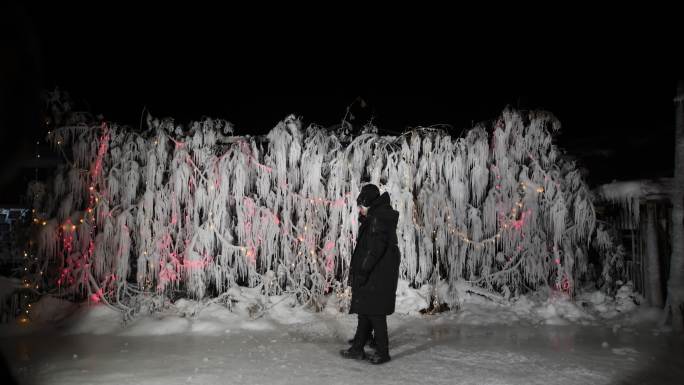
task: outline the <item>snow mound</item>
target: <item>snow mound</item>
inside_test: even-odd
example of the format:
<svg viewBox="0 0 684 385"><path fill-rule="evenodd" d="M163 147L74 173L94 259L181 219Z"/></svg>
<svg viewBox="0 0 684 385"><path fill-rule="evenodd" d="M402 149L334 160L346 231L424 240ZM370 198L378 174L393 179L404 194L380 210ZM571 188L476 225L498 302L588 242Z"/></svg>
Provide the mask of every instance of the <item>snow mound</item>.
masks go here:
<svg viewBox="0 0 684 385"><path fill-rule="evenodd" d="M102 304L75 304L46 295L35 306L31 326L24 326L22 330L34 330L41 325L56 325L58 330L66 334L116 334L124 336L155 336L181 334L213 335L217 336L239 330L264 331L277 330L283 325L293 329L301 329L317 335L337 335L343 324L354 324L356 317L340 311L335 297L327 297L327 305L322 312L316 312L297 304L293 296L285 295L266 297L257 289L235 288L231 291L232 301L227 305L210 300L201 301L182 299L167 304L163 310L151 313L142 313L124 327L120 313ZM407 281L401 280L398 284L395 315L388 318L390 325L395 318L413 317L439 320L466 325L526 324L565 325L575 324L594 325L604 322L619 323L617 327L658 322L662 315L662 310L639 306L639 296L634 292L631 283L623 284L613 298L599 291L585 291L573 300L563 293L549 290L543 290L506 301L494 301L477 294L461 292L451 311L430 315L422 315L419 311L428 307L429 300L434 294L439 298L447 298L446 287L441 281L435 290L428 284L417 289L411 288ZM6 333L18 325L3 325L2 330Z"/></svg>
<svg viewBox="0 0 684 385"><path fill-rule="evenodd" d="M175 316L167 316L163 317L145 317L138 320L122 331L118 334L125 336L141 336L150 335L154 336L178 334L182 334L191 330L191 322L186 318L182 318Z"/></svg>
<svg viewBox="0 0 684 385"><path fill-rule="evenodd" d="M397 287L397 297L395 305L395 312L400 314L413 315L418 315L420 310L428 307L428 293L429 285L425 285L419 289L410 288L408 281L400 280Z"/></svg>
<svg viewBox="0 0 684 385"><path fill-rule="evenodd" d="M72 302L61 299L48 295L44 296L38 301L32 305L31 320L35 322L43 322L47 323L58 322L70 316L79 306Z"/></svg>
<svg viewBox="0 0 684 385"><path fill-rule="evenodd" d="M631 323L638 323L651 322L659 317L660 309L656 309L639 306L645 301L638 293L634 292L634 288L631 280L619 287L614 297L612 297L600 291L587 291L579 295L575 302L580 304L590 313L605 320L621 320Z"/></svg>
<svg viewBox="0 0 684 385"><path fill-rule="evenodd" d="M122 328L121 321L121 314L115 310L103 304L80 304L74 314L64 320L64 330L65 334L94 334L99 335L116 333Z"/></svg>

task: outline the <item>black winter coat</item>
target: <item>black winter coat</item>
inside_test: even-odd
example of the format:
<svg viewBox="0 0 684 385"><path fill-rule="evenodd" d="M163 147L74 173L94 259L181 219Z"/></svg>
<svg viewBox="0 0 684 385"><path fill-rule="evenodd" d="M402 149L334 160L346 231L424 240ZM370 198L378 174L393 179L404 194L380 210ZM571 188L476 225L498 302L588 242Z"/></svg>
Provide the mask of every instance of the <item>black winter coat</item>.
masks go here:
<svg viewBox="0 0 684 385"><path fill-rule="evenodd" d="M352 255L349 283L352 288L352 297L350 313L370 315L388 315L394 313L399 270L400 258L396 233L399 213L391 208L389 194L386 192L372 202L365 219L360 226L354 251Z"/></svg>

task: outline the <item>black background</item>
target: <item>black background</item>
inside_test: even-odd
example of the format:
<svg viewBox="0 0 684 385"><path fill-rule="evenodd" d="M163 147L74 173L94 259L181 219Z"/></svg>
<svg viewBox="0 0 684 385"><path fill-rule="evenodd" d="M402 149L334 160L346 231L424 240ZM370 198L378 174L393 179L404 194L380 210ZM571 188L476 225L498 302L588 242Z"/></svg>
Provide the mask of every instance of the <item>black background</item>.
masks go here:
<svg viewBox="0 0 684 385"><path fill-rule="evenodd" d="M298 12L264 14L259 10L246 14L230 9L198 9L186 4L182 6L99 4L27 4L11 1L3 6L0 75L0 127L4 148L2 203L15 200L22 182L12 171L35 155L35 141L45 133L40 120L40 90L59 88L69 92L79 108L103 115L105 119L139 127L143 109L158 117L171 116L181 123L207 116L231 120L239 133L263 134L288 114L297 114L305 122L328 126L340 122L348 105L360 97L367 103L357 119L372 119L385 132L402 132L406 127L448 123L457 134L479 121L495 118L506 105L524 109L546 109L556 114L563 126L556 142L588 170L588 179L592 185L617 180L672 176L674 121L673 101L677 75L669 70L671 63L654 48L636 50L657 45L636 35L616 33L585 37L579 41L547 35L547 27L555 21L534 28L521 36L513 33L516 28L504 29L487 38L482 27L496 24L485 18L475 20L476 27L453 29L464 17L445 22L428 19L427 27L412 22L392 21L388 13L376 18L360 11L363 20L325 16L314 17Z"/></svg>

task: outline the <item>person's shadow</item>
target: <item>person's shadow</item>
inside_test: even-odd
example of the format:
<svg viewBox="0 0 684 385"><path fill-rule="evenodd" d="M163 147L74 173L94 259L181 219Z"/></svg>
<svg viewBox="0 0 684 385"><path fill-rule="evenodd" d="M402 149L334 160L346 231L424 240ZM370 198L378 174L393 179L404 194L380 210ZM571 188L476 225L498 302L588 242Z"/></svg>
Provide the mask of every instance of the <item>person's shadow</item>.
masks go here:
<svg viewBox="0 0 684 385"><path fill-rule="evenodd" d="M434 347L447 342L455 337L450 335L455 332L448 327L433 327L431 335L436 338L429 340L426 339L424 343L405 350L402 350L392 355L393 359L397 359L414 355L428 350ZM408 341L402 341L400 336L403 335L403 332L406 327L394 331L390 337L390 349L396 351L410 342ZM392 340L396 338L393 336L396 336L397 343L393 345Z"/></svg>

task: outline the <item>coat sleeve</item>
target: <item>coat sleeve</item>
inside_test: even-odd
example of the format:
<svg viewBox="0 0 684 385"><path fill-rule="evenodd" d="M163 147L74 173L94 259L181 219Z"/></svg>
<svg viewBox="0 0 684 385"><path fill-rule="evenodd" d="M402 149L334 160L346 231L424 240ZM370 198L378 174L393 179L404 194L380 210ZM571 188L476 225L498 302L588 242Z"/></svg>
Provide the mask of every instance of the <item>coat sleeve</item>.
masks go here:
<svg viewBox="0 0 684 385"><path fill-rule="evenodd" d="M362 275L367 276L386 252L388 240L386 227L378 217L374 217L369 225L370 237L367 251L364 255L360 268Z"/></svg>

